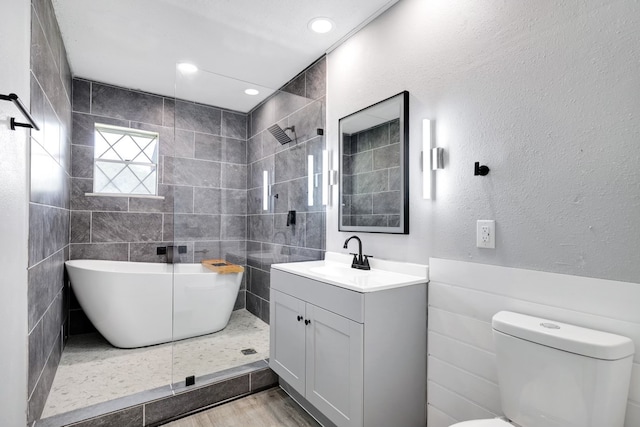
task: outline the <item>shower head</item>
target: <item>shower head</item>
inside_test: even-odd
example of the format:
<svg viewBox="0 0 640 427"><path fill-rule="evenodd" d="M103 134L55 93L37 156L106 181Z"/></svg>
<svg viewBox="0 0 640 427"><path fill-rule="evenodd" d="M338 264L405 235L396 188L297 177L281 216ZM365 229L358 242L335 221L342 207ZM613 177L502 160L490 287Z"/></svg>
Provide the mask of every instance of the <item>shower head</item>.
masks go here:
<svg viewBox="0 0 640 427"><path fill-rule="evenodd" d="M293 132L295 137L295 126L288 127L283 130L278 124L274 124L268 128L268 131L283 145L288 143L292 141L292 140L285 132L289 130Z"/></svg>

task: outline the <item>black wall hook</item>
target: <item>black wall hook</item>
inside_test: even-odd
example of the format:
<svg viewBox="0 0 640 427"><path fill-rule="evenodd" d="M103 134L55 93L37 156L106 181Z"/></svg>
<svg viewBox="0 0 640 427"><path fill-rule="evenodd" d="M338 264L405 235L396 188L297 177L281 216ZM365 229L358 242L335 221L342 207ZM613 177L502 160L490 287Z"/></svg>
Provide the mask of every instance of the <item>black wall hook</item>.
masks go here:
<svg viewBox="0 0 640 427"><path fill-rule="evenodd" d="M479 162L475 162L475 166L474 175L476 176L480 175L481 176L486 176L489 172L490 170L488 166L484 165L480 165L480 163Z"/></svg>

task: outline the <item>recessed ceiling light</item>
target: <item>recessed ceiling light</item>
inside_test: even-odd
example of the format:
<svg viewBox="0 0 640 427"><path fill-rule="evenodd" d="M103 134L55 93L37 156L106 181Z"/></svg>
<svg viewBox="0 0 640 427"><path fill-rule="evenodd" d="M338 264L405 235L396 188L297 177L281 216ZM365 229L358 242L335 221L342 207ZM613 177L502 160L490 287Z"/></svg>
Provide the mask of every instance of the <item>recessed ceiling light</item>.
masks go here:
<svg viewBox="0 0 640 427"><path fill-rule="evenodd" d="M328 18L322 17L318 17L311 20L308 25L308 28L317 33L323 34L328 32L332 30L334 26L333 21Z"/></svg>
<svg viewBox="0 0 640 427"><path fill-rule="evenodd" d="M254 96L259 94L260 93L257 89L249 88L244 91L245 93L245 94Z"/></svg>
<svg viewBox="0 0 640 427"><path fill-rule="evenodd" d="M177 66L178 70L184 73L191 74L189 73L194 73L198 71L198 67L193 64L189 63L178 63Z"/></svg>

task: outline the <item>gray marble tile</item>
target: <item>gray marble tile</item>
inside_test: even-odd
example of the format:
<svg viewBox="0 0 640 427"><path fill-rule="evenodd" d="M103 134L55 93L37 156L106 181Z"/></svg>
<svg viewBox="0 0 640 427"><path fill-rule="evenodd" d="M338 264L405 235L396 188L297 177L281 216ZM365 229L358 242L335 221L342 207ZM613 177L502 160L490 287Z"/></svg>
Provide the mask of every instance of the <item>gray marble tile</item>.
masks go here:
<svg viewBox="0 0 640 427"><path fill-rule="evenodd" d="M247 235L247 221L245 216L235 215L222 215L221 217L220 236L221 240L235 240L246 239Z"/></svg>
<svg viewBox="0 0 640 427"><path fill-rule="evenodd" d="M128 243L95 243L91 244L70 244L70 259L90 259L103 260L128 261L129 245Z"/></svg>
<svg viewBox="0 0 640 427"><path fill-rule="evenodd" d="M255 391L276 386L278 383L279 378L270 368L266 368L250 373L250 383L251 391Z"/></svg>
<svg viewBox="0 0 640 427"><path fill-rule="evenodd" d="M354 192L355 194L384 192L388 190L388 180L389 182L388 170L383 169L378 171L356 175L354 175Z"/></svg>
<svg viewBox="0 0 640 427"><path fill-rule="evenodd" d="M247 290L251 293L265 300L269 301L270 281L270 274L267 272L260 269L255 268L251 268L250 277Z"/></svg>
<svg viewBox="0 0 640 427"><path fill-rule="evenodd" d="M220 163L201 160L164 157L164 184L197 186L206 187L220 187L221 171Z"/></svg>
<svg viewBox="0 0 640 427"><path fill-rule="evenodd" d="M73 144L80 145L94 146L95 123L99 123L124 127L129 127L129 121L76 112L72 113L72 140Z"/></svg>
<svg viewBox="0 0 640 427"><path fill-rule="evenodd" d="M351 197L351 211L350 211L352 215L364 215L373 213L373 208L372 193L367 193L363 194L356 194Z"/></svg>
<svg viewBox="0 0 640 427"><path fill-rule="evenodd" d="M221 198L221 190L216 188L204 188L196 187L193 189L194 193L193 199L194 205L194 213L217 214L222 213Z"/></svg>
<svg viewBox="0 0 640 427"><path fill-rule="evenodd" d="M305 97L305 73L301 73L285 85L281 90L285 92L297 95L301 97Z"/></svg>
<svg viewBox="0 0 640 427"><path fill-rule="evenodd" d="M263 171L267 171L269 174L269 178L270 182L273 182L274 160L274 156L272 155L251 164L251 171L250 176L247 181L247 188L261 188L263 185Z"/></svg>
<svg viewBox="0 0 640 427"><path fill-rule="evenodd" d="M38 19L37 24L41 25L52 53L56 66L60 69L60 61L62 54L62 42L54 10L51 1L43 0L37 0L32 2L33 7Z"/></svg>
<svg viewBox="0 0 640 427"><path fill-rule="evenodd" d="M400 167L400 144L393 144L372 150L373 156L373 169L375 170L387 168Z"/></svg>
<svg viewBox="0 0 640 427"><path fill-rule="evenodd" d="M129 206L128 211L133 212L159 213L166 212L170 213L174 212L174 191L175 187L162 184L158 184L158 196L164 197L164 199L155 199L136 197L129 197Z"/></svg>
<svg viewBox="0 0 640 427"><path fill-rule="evenodd" d="M90 243L91 219L91 212L85 211L71 211L70 225L71 229L70 238L70 243Z"/></svg>
<svg viewBox="0 0 640 427"><path fill-rule="evenodd" d="M359 226L387 226L388 224L386 215L354 215L352 218L352 225Z"/></svg>
<svg viewBox="0 0 640 427"><path fill-rule="evenodd" d="M69 243L69 239L70 223L68 210L30 203L29 206L29 266L32 266L63 248Z"/></svg>
<svg viewBox="0 0 640 427"><path fill-rule="evenodd" d="M400 143L400 132L399 119L397 119L389 123L390 140L390 144L399 143Z"/></svg>
<svg viewBox="0 0 640 427"><path fill-rule="evenodd" d="M221 160L225 162L232 163L236 163L246 165L247 161L247 144L246 140L237 139L229 138L223 138L222 141Z"/></svg>
<svg viewBox="0 0 640 427"><path fill-rule="evenodd" d="M317 128L324 128L325 114L324 101L314 101L303 108L297 111L288 117L288 126L295 126L295 129L298 143L304 142L312 138L317 137Z"/></svg>
<svg viewBox="0 0 640 427"><path fill-rule="evenodd" d="M230 163L221 163L221 187L228 189L246 189L247 181L247 166L245 165Z"/></svg>
<svg viewBox="0 0 640 427"><path fill-rule="evenodd" d="M245 309L246 305L246 291L244 290L240 290L237 295L233 310L235 311L238 310Z"/></svg>
<svg viewBox="0 0 640 427"><path fill-rule="evenodd" d="M306 83L306 97L313 99L317 99L326 95L326 57L323 57L305 71Z"/></svg>
<svg viewBox="0 0 640 427"><path fill-rule="evenodd" d="M246 293L246 308L249 312L262 319L264 317L263 310L264 306L263 305L263 300L256 295L248 291Z"/></svg>
<svg viewBox="0 0 640 427"><path fill-rule="evenodd" d="M326 212L320 212L316 213L306 213L306 232L305 247L323 250L325 249L326 235L325 237L326 223Z"/></svg>
<svg viewBox="0 0 640 427"><path fill-rule="evenodd" d="M276 213L286 213L290 209L289 200L289 192L290 182L283 182L275 184L271 187L271 192L272 194L269 199L269 212ZM260 188L258 193L260 206L259 204L258 208L258 212L253 213L264 213L261 203L262 197L262 192Z"/></svg>
<svg viewBox="0 0 640 427"><path fill-rule="evenodd" d="M391 227L399 227L400 225L400 219L401 219L400 215L389 215L388 218L388 226Z"/></svg>
<svg viewBox="0 0 640 427"><path fill-rule="evenodd" d="M221 111L220 109L199 104L181 101L175 101L175 127L179 129L192 130L198 132L216 135L220 135L221 127Z"/></svg>
<svg viewBox="0 0 640 427"><path fill-rule="evenodd" d="M73 177L86 178L93 178L94 154L94 150L92 146L78 145L71 145L71 151L72 167L71 169Z"/></svg>
<svg viewBox="0 0 640 427"><path fill-rule="evenodd" d="M163 98L158 96L93 82L92 87L91 110L93 114L114 118L159 125L163 124Z"/></svg>
<svg viewBox="0 0 640 427"><path fill-rule="evenodd" d="M208 215L200 214L196 215L176 214L173 220L174 235L172 240L220 240L220 215Z"/></svg>
<svg viewBox="0 0 640 427"><path fill-rule="evenodd" d="M226 111L222 111L221 136L238 139L247 139L247 123L248 119L246 114L236 113L224 110Z"/></svg>
<svg viewBox="0 0 640 427"><path fill-rule="evenodd" d="M247 147L246 145L247 153L247 163L250 164L255 162L263 157L262 148L262 139L263 133L260 133L247 140Z"/></svg>
<svg viewBox="0 0 640 427"><path fill-rule="evenodd" d="M37 141L31 139L31 157L30 180L31 189L30 200L36 203L60 207L65 207L66 198L65 197L67 174L63 167L43 149Z"/></svg>
<svg viewBox="0 0 640 427"><path fill-rule="evenodd" d="M397 168L393 168L389 169L389 190L391 191L396 190L400 190L401 188L402 182L403 180L400 168L398 166Z"/></svg>
<svg viewBox="0 0 640 427"><path fill-rule="evenodd" d="M307 166L306 147L303 143L298 145L292 146L290 148L275 154L275 182L277 183L299 178L306 176L307 172Z"/></svg>
<svg viewBox="0 0 640 427"><path fill-rule="evenodd" d="M93 179L72 178L71 183L71 209L76 210L96 210L119 211L127 211L128 202L127 198L118 197L96 196L87 196L84 194L93 192Z"/></svg>
<svg viewBox="0 0 640 427"><path fill-rule="evenodd" d="M351 156L351 170L353 174L360 174L373 171L373 151L369 150L361 153L357 153Z"/></svg>
<svg viewBox="0 0 640 427"><path fill-rule="evenodd" d="M175 213L194 213L194 194L195 188L186 186L173 186L173 194L174 204L173 209Z"/></svg>
<svg viewBox="0 0 640 427"><path fill-rule="evenodd" d="M218 161L222 161L222 146L224 138L214 135L199 133L195 133L195 158L205 160Z"/></svg>
<svg viewBox="0 0 640 427"><path fill-rule="evenodd" d="M221 189L221 214L230 214L247 215L247 190L225 189Z"/></svg>
<svg viewBox="0 0 640 427"><path fill-rule="evenodd" d="M60 250L48 258L28 270L28 327L30 331L34 327L44 314L56 296L64 286L64 264L65 260L64 251Z"/></svg>
<svg viewBox="0 0 640 427"><path fill-rule="evenodd" d="M146 131L158 133L159 148L158 152L160 156L166 156L190 158L194 158L194 132L176 129L170 127L138 122L131 122L129 127Z"/></svg>
<svg viewBox="0 0 640 427"><path fill-rule="evenodd" d="M205 259L224 259L224 255L222 249L222 242L218 241L194 241L194 262L199 262Z"/></svg>
<svg viewBox="0 0 640 427"><path fill-rule="evenodd" d="M272 98L275 105L275 116L276 120L279 120L289 116L296 111L302 108L310 102L306 97L283 91L278 91Z"/></svg>
<svg viewBox="0 0 640 427"><path fill-rule="evenodd" d="M143 426L143 405L139 405L114 412L91 419L74 424L73 427L109 427L113 426L124 427L138 427Z"/></svg>
<svg viewBox="0 0 640 427"><path fill-rule="evenodd" d="M259 214L263 213L263 207L262 203L263 195L261 188L255 188L247 191L247 214Z"/></svg>
<svg viewBox="0 0 640 427"><path fill-rule="evenodd" d="M77 79L73 79L72 88L72 108L74 112L90 113L91 87L91 82L86 80Z"/></svg>
<svg viewBox="0 0 640 427"><path fill-rule="evenodd" d="M392 214L399 215L403 201L400 191L393 191L391 192L385 192L373 194L373 214Z"/></svg>
<svg viewBox="0 0 640 427"><path fill-rule="evenodd" d="M249 374L178 394L169 398L162 399L149 403L145 405L145 423L149 425L161 422L168 419L233 397L240 396L249 392Z"/></svg>
<svg viewBox="0 0 640 427"><path fill-rule="evenodd" d="M59 343L53 346L50 353L40 374L39 381L35 385L28 402L28 422L30 423L40 418L53 382L57 368L59 364L62 351L62 345Z"/></svg>
<svg viewBox="0 0 640 427"><path fill-rule="evenodd" d="M30 76L30 86L31 90L30 99L30 112L32 116L41 129L38 131L34 129L31 129L31 137L40 143L41 145L44 144L44 130L42 126L44 122L44 107L45 97L39 83L32 73Z"/></svg>
<svg viewBox="0 0 640 427"><path fill-rule="evenodd" d="M61 141L60 136L61 128L61 124L56 113L49 102L45 99L43 112L44 114L44 119L42 126L44 134L42 146L56 162L60 162L60 152Z"/></svg>
<svg viewBox="0 0 640 427"><path fill-rule="evenodd" d="M299 212L305 212L322 210L322 206L314 203L314 206L309 206L308 199L308 185L307 178L302 178L294 180L288 182L288 210L295 210Z"/></svg>
<svg viewBox="0 0 640 427"><path fill-rule="evenodd" d="M264 215L248 215L248 236L249 240L264 242L271 242L273 235L273 215L268 214Z"/></svg>
<svg viewBox="0 0 640 427"><path fill-rule="evenodd" d="M274 214L274 235L271 243L289 246L305 246L306 213L298 212L296 214L296 223L286 226L288 213Z"/></svg>
<svg viewBox="0 0 640 427"><path fill-rule="evenodd" d="M112 212L94 212L92 215L92 242L96 243L105 242L139 242L162 241L162 215L155 213L134 213Z"/></svg>
<svg viewBox="0 0 640 427"><path fill-rule="evenodd" d="M251 137L261 132L276 121L275 114L275 103L270 99L269 99L250 112L250 127L248 137Z"/></svg>

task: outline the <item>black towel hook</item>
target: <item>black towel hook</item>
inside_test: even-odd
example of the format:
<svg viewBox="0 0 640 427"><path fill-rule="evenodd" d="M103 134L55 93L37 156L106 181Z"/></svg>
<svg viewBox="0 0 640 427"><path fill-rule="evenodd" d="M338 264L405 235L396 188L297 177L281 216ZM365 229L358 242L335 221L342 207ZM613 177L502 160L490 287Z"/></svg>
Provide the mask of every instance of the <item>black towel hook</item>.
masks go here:
<svg viewBox="0 0 640 427"><path fill-rule="evenodd" d="M484 165L480 165L480 163L475 161L475 165L474 174L476 176L480 175L481 176L486 176L489 172L490 170L488 166Z"/></svg>

